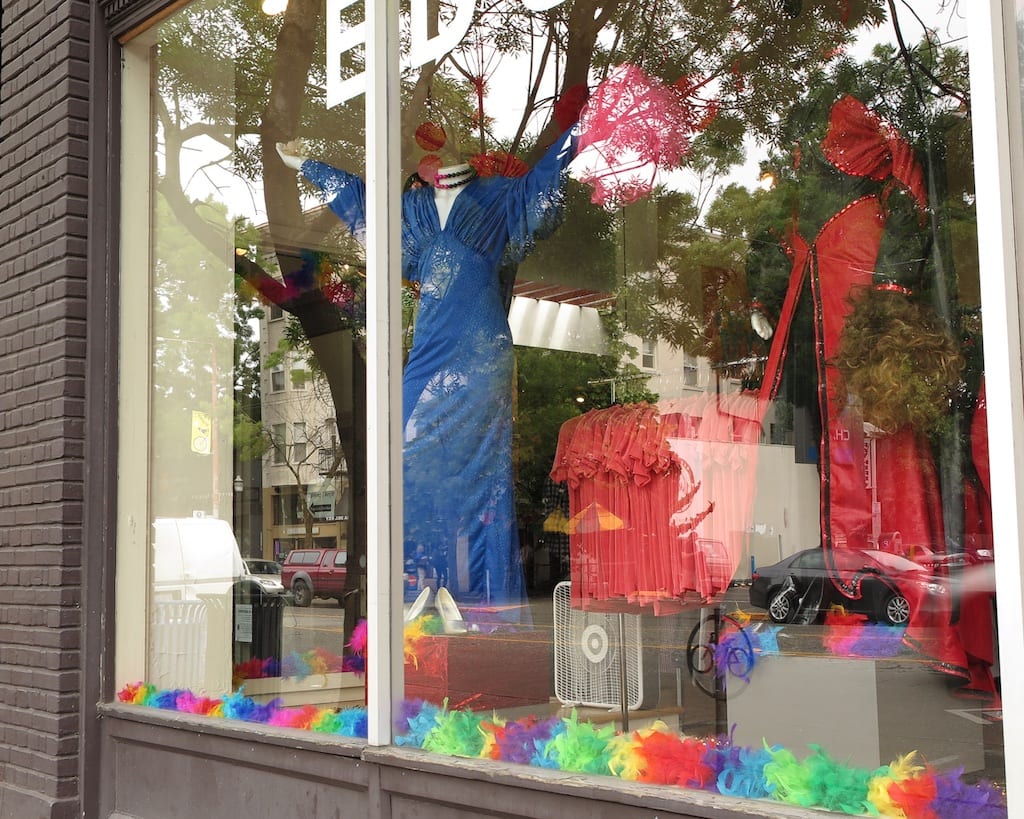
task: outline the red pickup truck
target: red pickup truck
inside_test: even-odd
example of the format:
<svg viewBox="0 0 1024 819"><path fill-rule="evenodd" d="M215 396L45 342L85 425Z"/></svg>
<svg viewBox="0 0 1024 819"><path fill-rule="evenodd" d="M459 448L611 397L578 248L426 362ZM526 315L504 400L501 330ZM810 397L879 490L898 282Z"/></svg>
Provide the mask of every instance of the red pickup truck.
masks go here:
<svg viewBox="0 0 1024 819"><path fill-rule="evenodd" d="M331 549L297 549L288 553L282 566L281 581L285 588L292 591L295 605L304 607L310 605L314 597L327 598L335 598L341 603L344 595L347 572L346 568L347 552L343 550Z"/></svg>

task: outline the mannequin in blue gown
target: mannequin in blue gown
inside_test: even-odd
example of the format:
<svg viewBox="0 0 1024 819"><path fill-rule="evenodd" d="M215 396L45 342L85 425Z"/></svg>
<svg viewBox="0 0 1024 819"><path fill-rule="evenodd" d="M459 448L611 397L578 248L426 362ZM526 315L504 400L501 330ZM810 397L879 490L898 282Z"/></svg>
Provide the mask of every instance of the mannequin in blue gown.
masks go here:
<svg viewBox="0 0 1024 819"><path fill-rule="evenodd" d="M408 555L421 546L426 554L446 554L451 566L450 587L458 600L484 602L496 608L508 620L523 619L525 592L513 498L512 434L513 348L499 281L499 267L520 262L539 240L551 234L560 223L568 165L575 154L576 136L567 131L525 176L476 178L453 191L424 187L407 190L402 199L403 277L419 286L419 304L412 347L403 375L404 546ZM305 160L298 166L306 178L322 190L332 210L359 239L365 227L365 186L361 178L317 161Z"/></svg>

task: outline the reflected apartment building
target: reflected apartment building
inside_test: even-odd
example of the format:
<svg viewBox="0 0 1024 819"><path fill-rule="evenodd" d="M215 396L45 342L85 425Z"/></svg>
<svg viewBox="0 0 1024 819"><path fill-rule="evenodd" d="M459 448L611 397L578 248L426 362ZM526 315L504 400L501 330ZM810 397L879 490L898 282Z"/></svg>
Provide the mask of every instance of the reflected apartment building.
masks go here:
<svg viewBox="0 0 1024 819"><path fill-rule="evenodd" d="M271 306L260 321L260 352L262 360L275 362L262 370L261 384L262 436L261 476L262 510L262 557L281 561L295 548L347 548L346 524L349 519L348 471L339 439L334 410L324 384L315 375L300 355L281 351L287 328L287 320L280 308Z"/></svg>

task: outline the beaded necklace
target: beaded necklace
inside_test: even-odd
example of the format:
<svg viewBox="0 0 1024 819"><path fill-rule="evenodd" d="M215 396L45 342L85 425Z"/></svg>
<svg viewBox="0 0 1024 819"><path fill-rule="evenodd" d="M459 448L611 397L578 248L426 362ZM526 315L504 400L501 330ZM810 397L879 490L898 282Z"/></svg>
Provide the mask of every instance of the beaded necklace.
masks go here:
<svg viewBox="0 0 1024 819"><path fill-rule="evenodd" d="M447 190L457 188L467 184L477 177L477 173L473 167L469 166L465 168L445 174L438 172L435 178L435 187L442 190Z"/></svg>

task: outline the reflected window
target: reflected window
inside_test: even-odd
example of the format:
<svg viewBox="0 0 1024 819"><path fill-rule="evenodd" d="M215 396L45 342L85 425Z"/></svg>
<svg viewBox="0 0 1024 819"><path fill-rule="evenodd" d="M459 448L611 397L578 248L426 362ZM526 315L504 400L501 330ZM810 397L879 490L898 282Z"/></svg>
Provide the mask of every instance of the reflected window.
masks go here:
<svg viewBox="0 0 1024 819"><path fill-rule="evenodd" d="M292 428L292 462L296 464L301 464L307 459L307 448L306 427L305 422L294 422Z"/></svg>
<svg viewBox="0 0 1024 819"><path fill-rule="evenodd" d="M287 425L283 423L273 424L270 442L273 464L284 464L286 461L286 450L287 444L286 433Z"/></svg>
<svg viewBox="0 0 1024 819"><path fill-rule="evenodd" d="M641 360L641 367L645 369L654 369L656 366L656 342L651 339L645 339L642 341Z"/></svg>

